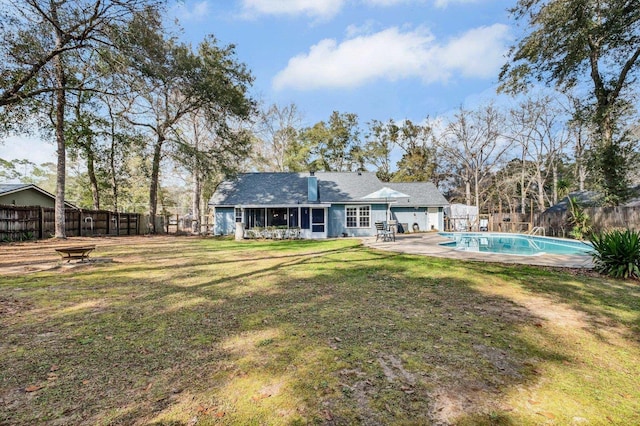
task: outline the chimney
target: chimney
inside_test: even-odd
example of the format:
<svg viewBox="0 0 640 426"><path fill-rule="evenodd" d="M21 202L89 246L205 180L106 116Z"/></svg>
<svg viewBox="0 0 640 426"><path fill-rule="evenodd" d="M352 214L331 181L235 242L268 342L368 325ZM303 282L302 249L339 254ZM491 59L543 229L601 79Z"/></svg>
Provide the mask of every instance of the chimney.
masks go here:
<svg viewBox="0 0 640 426"><path fill-rule="evenodd" d="M312 175L307 178L308 182L308 202L317 202L318 200L318 188L317 177L314 176L312 171Z"/></svg>

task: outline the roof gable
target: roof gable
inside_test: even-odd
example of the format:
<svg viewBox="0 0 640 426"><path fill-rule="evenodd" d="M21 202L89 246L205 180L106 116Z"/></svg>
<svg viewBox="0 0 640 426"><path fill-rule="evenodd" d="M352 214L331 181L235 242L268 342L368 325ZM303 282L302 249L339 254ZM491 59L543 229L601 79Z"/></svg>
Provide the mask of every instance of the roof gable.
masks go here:
<svg viewBox="0 0 640 426"><path fill-rule="evenodd" d="M24 191L35 191L55 201L55 196L47 191L33 184L18 184L0 183L0 196L5 196L16 193ZM68 208L78 208L70 203L65 201L65 206Z"/></svg>

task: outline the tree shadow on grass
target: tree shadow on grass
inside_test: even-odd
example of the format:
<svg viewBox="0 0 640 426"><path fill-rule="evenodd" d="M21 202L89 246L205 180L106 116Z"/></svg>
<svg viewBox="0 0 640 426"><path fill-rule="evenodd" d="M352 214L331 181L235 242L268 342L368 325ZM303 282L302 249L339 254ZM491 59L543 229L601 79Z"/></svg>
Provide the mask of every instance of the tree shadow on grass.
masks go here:
<svg viewBox="0 0 640 426"><path fill-rule="evenodd" d="M10 342L22 355L8 355L3 362L2 398L9 402L6 421L20 423L66 419L68 424L104 422L114 424L187 422L194 417L202 422L234 424L264 423L379 424L406 422L443 424L461 416L480 422L498 420L497 424L518 424L522 419L505 405L504 396L516 387L534 385L541 377L537 367L541 363L563 364L567 357L522 335L522 329L541 319L512 300L478 291L474 282L440 270L438 276L414 272L426 260L394 254L383 254L356 247L273 257L275 264L247 266L247 259L220 261L219 268L235 265L222 279L206 277L197 285L182 285L194 266L207 264L197 259L167 270L163 281L155 275L161 266L115 267L106 275L90 270L69 279L66 285L90 285L99 296L102 289L114 292L103 306L67 311L36 323L13 324L7 332L23 336ZM58 376L32 396L15 392L17 386L46 379L51 372ZM545 342L555 337L542 328L534 332ZM133 273L149 273L128 284L125 279ZM55 334L39 338L45 328ZM250 291L235 292L241 284Z"/></svg>
<svg viewBox="0 0 640 426"><path fill-rule="evenodd" d="M474 269L480 272L487 272L491 271L505 277L533 294L539 295L552 301L566 305L577 311L586 313L586 320L596 333L598 329L616 326L622 324L628 327L627 337L634 340L639 341L640 331L640 286L637 281L629 280L617 280L606 277L579 275L579 279L575 276L576 272L570 272L531 267L512 268L504 267L496 271L495 267L475 263Z"/></svg>

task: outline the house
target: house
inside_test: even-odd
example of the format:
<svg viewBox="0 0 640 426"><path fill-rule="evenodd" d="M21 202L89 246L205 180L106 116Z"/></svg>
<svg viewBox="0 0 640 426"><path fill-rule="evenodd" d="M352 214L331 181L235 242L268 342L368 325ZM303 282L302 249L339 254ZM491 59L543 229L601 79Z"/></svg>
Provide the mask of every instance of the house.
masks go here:
<svg viewBox="0 0 640 426"><path fill-rule="evenodd" d="M213 195L209 203L214 212L214 232L218 235L227 235L235 232L236 222L243 223L245 229L259 228L267 226L300 228L302 238L321 238L345 236L375 236L375 221L397 220L403 231L442 230L444 226L443 210L449 203L431 182L402 183L382 183L374 173L366 172L341 173L335 172L305 173L250 173L238 175L235 179L223 182ZM385 187L402 193L403 197L382 199L369 196Z"/></svg>
<svg viewBox="0 0 640 426"><path fill-rule="evenodd" d="M0 183L0 205L27 206L55 207L55 196L33 184L6 184ZM77 208L70 203L65 202L65 206L68 208Z"/></svg>

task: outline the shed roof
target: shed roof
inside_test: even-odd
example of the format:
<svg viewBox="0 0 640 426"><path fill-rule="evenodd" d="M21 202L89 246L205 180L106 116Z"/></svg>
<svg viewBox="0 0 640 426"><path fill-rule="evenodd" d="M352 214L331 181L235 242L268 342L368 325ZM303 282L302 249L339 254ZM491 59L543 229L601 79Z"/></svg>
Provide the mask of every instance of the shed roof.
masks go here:
<svg viewBox="0 0 640 426"><path fill-rule="evenodd" d="M55 200L55 195L54 195L43 189L34 184L22 184L0 183L0 196L3 196L31 189L36 191L42 194ZM70 203L65 201L65 206L69 208L78 208Z"/></svg>
<svg viewBox="0 0 640 426"><path fill-rule="evenodd" d="M597 191L575 191L563 198L556 204L548 208L545 212L556 212L567 211L569 208L569 197L577 199L581 206L586 207L594 207L601 206L603 202L604 196L603 194ZM626 207L635 207L640 206L640 186L630 188L632 196L628 201L620 206Z"/></svg>

